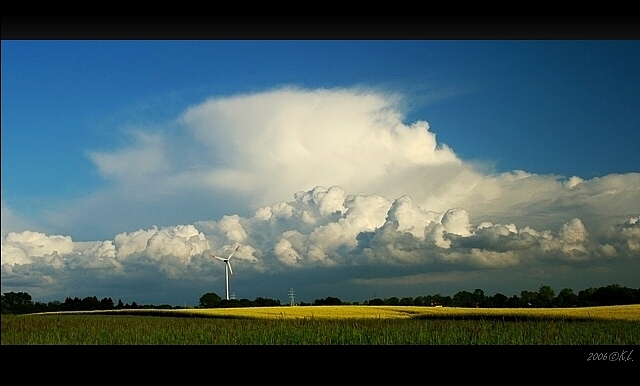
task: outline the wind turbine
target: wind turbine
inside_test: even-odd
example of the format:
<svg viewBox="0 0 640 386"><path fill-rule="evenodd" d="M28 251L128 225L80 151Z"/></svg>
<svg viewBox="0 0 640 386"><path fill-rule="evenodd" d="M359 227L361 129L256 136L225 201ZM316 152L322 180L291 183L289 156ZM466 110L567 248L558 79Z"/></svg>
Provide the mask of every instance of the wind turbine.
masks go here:
<svg viewBox="0 0 640 386"><path fill-rule="evenodd" d="M226 258L219 257L212 254L210 256L214 257L219 260L223 261L225 264L225 272L226 292L226 299L229 300L229 271L233 276L233 272L229 261L235 252L239 249L239 244L234 251Z"/></svg>

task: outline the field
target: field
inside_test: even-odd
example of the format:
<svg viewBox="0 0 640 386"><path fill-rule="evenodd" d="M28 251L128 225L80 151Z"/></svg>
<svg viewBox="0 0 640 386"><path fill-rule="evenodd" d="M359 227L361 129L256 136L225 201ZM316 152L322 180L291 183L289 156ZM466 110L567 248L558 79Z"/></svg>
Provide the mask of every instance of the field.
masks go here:
<svg viewBox="0 0 640 386"><path fill-rule="evenodd" d="M173 310L122 310L102 312L58 313L2 316L2 345L28 344L49 345L57 344L154 345L207 345L230 344L271 345L634 345L640 344L640 305L561 309L476 309L388 306L343 306L275 307Z"/></svg>
<svg viewBox="0 0 640 386"><path fill-rule="evenodd" d="M429 319L478 319L519 320L540 319L623 320L640 321L640 305L623 306L572 308L545 308L529 309L507 308L463 308L441 307L391 306L324 306L302 307L260 307L236 309L231 308L182 310L176 311L211 316L225 316L288 319L313 318L324 319L389 319L406 318Z"/></svg>

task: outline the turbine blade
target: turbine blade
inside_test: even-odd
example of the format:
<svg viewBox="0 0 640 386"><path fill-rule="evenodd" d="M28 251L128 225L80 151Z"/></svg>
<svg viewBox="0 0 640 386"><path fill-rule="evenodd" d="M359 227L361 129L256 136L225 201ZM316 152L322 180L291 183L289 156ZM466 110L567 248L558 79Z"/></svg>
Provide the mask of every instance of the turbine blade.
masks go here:
<svg viewBox="0 0 640 386"><path fill-rule="evenodd" d="M230 263L227 261L226 263L229 270L232 275L233 275L233 273Z"/></svg>
<svg viewBox="0 0 640 386"><path fill-rule="evenodd" d="M240 246L238 245L234 251L229 255L227 259L230 259L235 253L236 252L237 252Z"/></svg>
<svg viewBox="0 0 640 386"><path fill-rule="evenodd" d="M211 256L213 257L221 261L227 262L225 261L227 260L223 258L218 256L212 255Z"/></svg>

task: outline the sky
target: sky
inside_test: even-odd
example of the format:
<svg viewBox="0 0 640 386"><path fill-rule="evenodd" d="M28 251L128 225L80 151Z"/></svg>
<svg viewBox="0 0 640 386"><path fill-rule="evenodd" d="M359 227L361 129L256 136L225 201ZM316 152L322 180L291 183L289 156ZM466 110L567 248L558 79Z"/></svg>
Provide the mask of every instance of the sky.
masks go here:
<svg viewBox="0 0 640 386"><path fill-rule="evenodd" d="M2 40L1 215L1 292L26 291L38 302L92 296L142 304L197 305L201 295L209 291L225 297L225 265L210 255L227 256L234 250L229 290L237 299L273 298L287 304L292 287L298 303L332 296L354 303L374 298L411 297L483 289L486 294L512 295L548 284L557 292L566 287L578 290L612 284L640 288L640 40Z"/></svg>

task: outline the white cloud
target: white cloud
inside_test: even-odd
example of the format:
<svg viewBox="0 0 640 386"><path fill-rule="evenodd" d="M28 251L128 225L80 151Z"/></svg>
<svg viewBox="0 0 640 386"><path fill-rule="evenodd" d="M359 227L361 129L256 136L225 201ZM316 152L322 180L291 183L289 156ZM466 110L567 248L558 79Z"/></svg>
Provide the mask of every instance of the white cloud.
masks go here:
<svg viewBox="0 0 640 386"><path fill-rule="evenodd" d="M467 236L471 234L470 230L469 215L466 210L459 208L455 208L447 211L444 215L441 222L447 232L450 233L462 236Z"/></svg>
<svg viewBox="0 0 640 386"><path fill-rule="evenodd" d="M611 246L617 251L622 251L627 255L639 258L640 256L640 224L639 220L640 216L636 215L621 223L616 224L608 229L606 233L607 240L612 244ZM611 247L606 249L612 251Z"/></svg>
<svg viewBox="0 0 640 386"><path fill-rule="evenodd" d="M12 232L7 235L2 237L2 264L7 264L12 265L22 263L22 264L34 262L37 258L45 258L53 254L66 255L72 252L73 248L73 243L71 237L67 236L55 235L48 236L43 233L29 231L18 232Z"/></svg>
<svg viewBox="0 0 640 386"><path fill-rule="evenodd" d="M287 198L291 192L303 187L324 186L340 186L351 192L377 193L386 196L391 192L384 181L393 176L401 176L405 169L417 166L442 165L457 165L461 163L449 148L438 145L426 122L418 122L408 125L404 124L397 107L399 98L367 90L339 89L302 90L286 88L267 92L228 98L214 98L187 110L181 119L186 129L210 149L210 154L217 154L215 161L224 166L208 170L208 183L249 194L254 205L264 205Z"/></svg>
<svg viewBox="0 0 640 386"><path fill-rule="evenodd" d="M2 201L2 278L9 283L59 283L72 283L69 272L89 278L94 274L136 282L143 274L170 280L213 282L221 279L210 275L220 267L210 254L228 255L238 245L233 272L261 275L290 274L356 266L363 281L371 266L407 270L400 276L411 277L435 266L443 273L477 269L495 270L575 263L632 260L640 254L639 208L640 196L640 172L586 179L534 174L519 170L497 174L486 173L459 158L448 146L438 144L426 121L404 123L398 96L364 89L305 90L286 88L260 93L210 99L188 109L176 120L179 130L134 131L130 148L89 153L98 171L111 185L48 217L62 229L96 229L107 224L115 236L95 241L72 242L71 237L24 231L5 234L5 219L17 218ZM161 217L163 226L151 226ZM166 125L175 130L176 121Z"/></svg>
<svg viewBox="0 0 640 386"><path fill-rule="evenodd" d="M141 131L133 131L131 134L136 145L134 147L120 150L112 153L106 152L89 152L89 156L97 167L100 174L106 178L114 178L120 182L126 182L132 184L136 184L138 179L145 179L154 178L159 174L168 169L168 162L165 156L164 141L162 135L145 133Z"/></svg>
<svg viewBox="0 0 640 386"><path fill-rule="evenodd" d="M409 232L414 236L418 238L425 238L424 230L430 224L436 222L440 222L442 215L435 212L429 212L419 207L412 205L411 197L407 196L403 196L395 200L388 213L387 221L398 221L398 230L404 232Z"/></svg>
<svg viewBox="0 0 640 386"><path fill-rule="evenodd" d="M574 176L569 179L563 182L564 186L569 189L573 189L574 188L584 181L583 179L577 176Z"/></svg>
<svg viewBox="0 0 640 386"><path fill-rule="evenodd" d="M237 214L232 216L224 216L218 225L219 230L224 233L227 238L228 239L237 243L241 243L246 240L247 234L240 222L240 218Z"/></svg>
<svg viewBox="0 0 640 386"><path fill-rule="evenodd" d="M345 193L381 196L390 201L405 196L411 197L411 205L427 213L444 213L453 208L463 208L474 219L542 228L560 226L570 218L580 218L589 229L604 231L611 221L638 211L633 201L639 197L640 173L613 175L585 180L577 176L567 178L516 171L498 174L488 174L463 161L447 145L439 144L426 121L404 123L398 96L365 89L309 89L283 88L270 91L237 96L212 98L188 109L165 129L131 131L132 146L123 149L89 153L99 172L113 183L106 189L78 200L66 210L47 214L53 230L85 232L90 223L92 229L108 228L108 235L153 225L161 212L164 227L179 223L189 223L236 214L248 214L260 207L262 217L291 215L289 206L281 203L289 200L292 192L307 191L316 186L340 186L321 201L321 214L343 210L339 203ZM316 220L313 212L307 212L304 220L310 225Z"/></svg>
<svg viewBox="0 0 640 386"><path fill-rule="evenodd" d="M11 233L2 239L2 254L3 278L15 279L23 276L30 266L34 272L46 272L49 281L58 282L68 275L54 272L72 272L89 277L99 271L101 276L127 278L141 268L157 272L169 279L207 281L216 266L209 254L227 255L239 244L239 249L234 258L234 271L246 274L305 271L326 267L360 267L364 270L379 265L414 267L416 274L428 266L450 267L442 272L470 269L494 270L517 266L545 265L547 261L565 262L631 257L636 255L639 248L640 235L637 216L615 226L595 240L579 218L572 218L556 230L536 230L528 226L521 229L512 224L481 222L476 225L465 209L455 208L442 213L429 212L411 205L411 197L403 196L391 203L382 197L373 195L349 195L340 187L316 187L312 190L295 193L295 201L277 203L259 210L252 217L226 216L217 221L150 229L118 234L111 240L96 242L73 242L69 236L51 236L34 232ZM271 214L271 208L288 208L281 217ZM306 220L307 215L314 218L312 223Z"/></svg>

